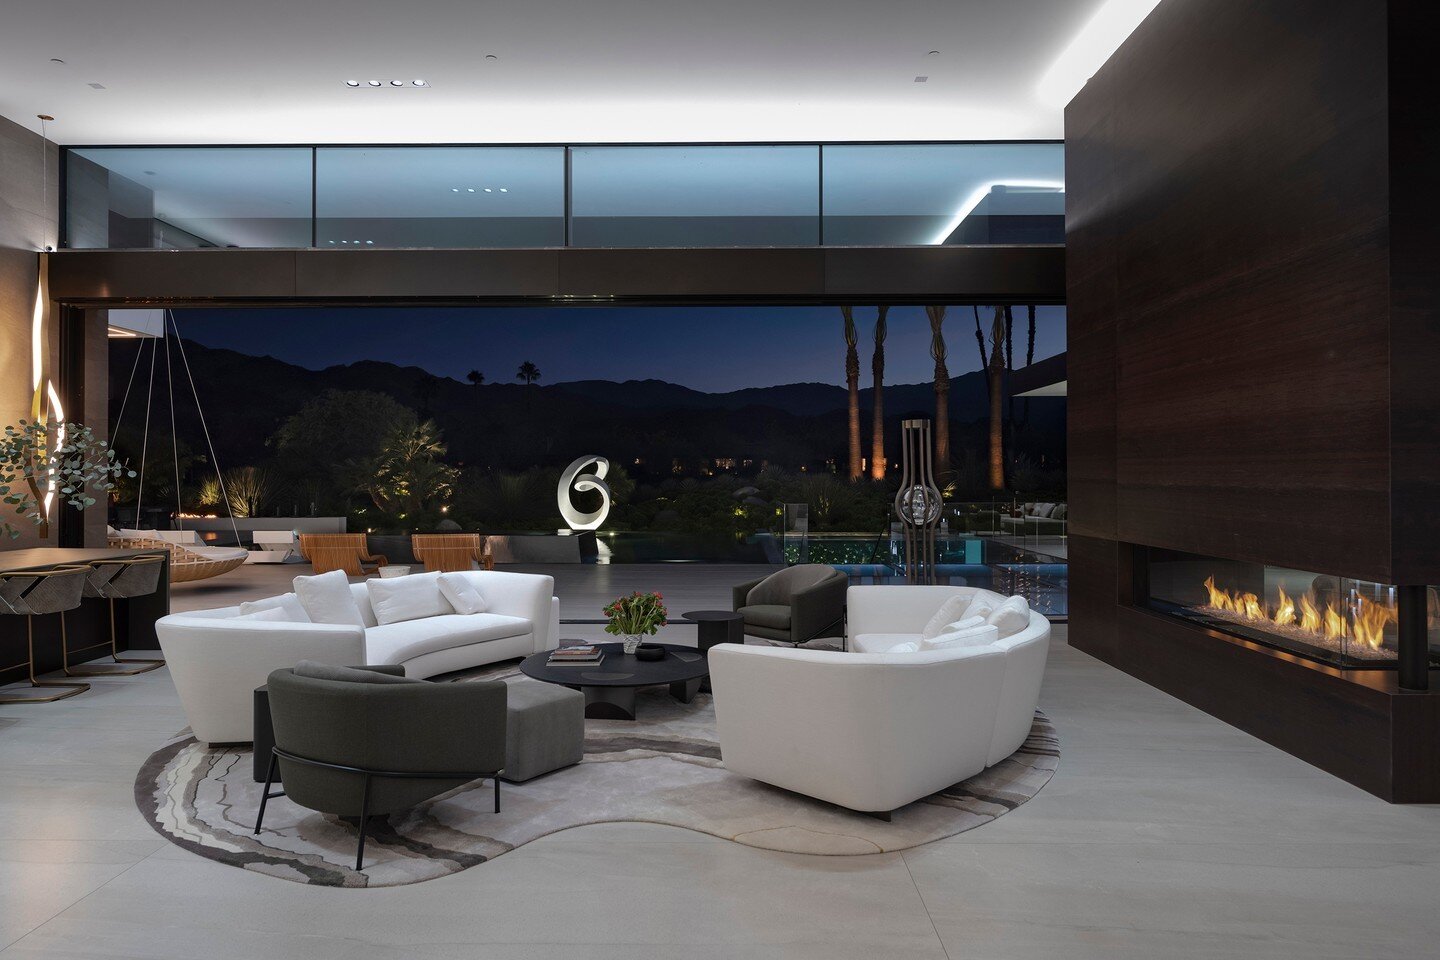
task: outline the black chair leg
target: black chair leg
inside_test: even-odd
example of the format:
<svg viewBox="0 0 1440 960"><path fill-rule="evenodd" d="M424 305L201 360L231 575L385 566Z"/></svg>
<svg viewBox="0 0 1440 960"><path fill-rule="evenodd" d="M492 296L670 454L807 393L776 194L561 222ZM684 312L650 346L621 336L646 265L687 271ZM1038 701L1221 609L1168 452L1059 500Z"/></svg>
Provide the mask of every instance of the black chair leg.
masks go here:
<svg viewBox="0 0 1440 960"><path fill-rule="evenodd" d="M357 872L362 870L365 843L369 812L370 774L365 774L364 779L362 797L362 803L359 826L359 837L356 864L355 868Z"/></svg>
<svg viewBox="0 0 1440 960"><path fill-rule="evenodd" d="M258 813L254 834L258 835L262 829L263 819L268 801L272 796L270 789L272 785L276 767L277 759L272 751L268 766L266 778ZM273 795L281 796L284 792Z"/></svg>
<svg viewBox="0 0 1440 960"><path fill-rule="evenodd" d="M500 779L498 773L494 778L494 812L498 814L500 811Z"/></svg>

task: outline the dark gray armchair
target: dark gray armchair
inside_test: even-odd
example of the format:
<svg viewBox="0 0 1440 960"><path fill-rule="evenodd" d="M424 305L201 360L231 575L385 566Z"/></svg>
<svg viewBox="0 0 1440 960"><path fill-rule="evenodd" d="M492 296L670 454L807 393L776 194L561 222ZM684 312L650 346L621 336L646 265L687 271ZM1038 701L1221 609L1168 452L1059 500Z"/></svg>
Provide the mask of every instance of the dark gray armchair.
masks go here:
<svg viewBox="0 0 1440 960"><path fill-rule="evenodd" d="M402 667L347 668L302 663L295 668L277 670L268 677L269 704L276 742L254 831L260 833L267 800L282 795L307 808L356 821L359 832L356 869L362 868L368 818L406 809L463 784L485 777L495 778L495 811L499 813L499 775L505 763L507 700L506 684L495 681L438 684L404 678ZM285 791L271 793L277 763Z"/></svg>
<svg viewBox="0 0 1440 960"><path fill-rule="evenodd" d="M821 637L843 637L848 576L832 567L818 564L805 564L790 567L762 579L738 585L732 589L732 609L743 616L745 634L796 645Z"/></svg>

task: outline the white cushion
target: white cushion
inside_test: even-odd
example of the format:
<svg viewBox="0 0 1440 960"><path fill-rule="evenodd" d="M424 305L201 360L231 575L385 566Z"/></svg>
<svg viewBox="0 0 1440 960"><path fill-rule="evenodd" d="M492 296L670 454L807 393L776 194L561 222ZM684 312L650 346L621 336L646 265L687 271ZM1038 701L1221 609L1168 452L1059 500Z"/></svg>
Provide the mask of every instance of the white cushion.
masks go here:
<svg viewBox="0 0 1440 960"><path fill-rule="evenodd" d="M946 599L921 631L921 638L927 638L934 637L945 631L947 624L960 619L965 615L966 609L971 603L971 597L960 595L956 595Z"/></svg>
<svg viewBox="0 0 1440 960"><path fill-rule="evenodd" d="M285 619L290 622L311 622L303 606L294 592L284 594L255 601L244 601L239 606L239 612L242 617L254 613L274 609L282 610L286 614Z"/></svg>
<svg viewBox="0 0 1440 960"><path fill-rule="evenodd" d="M976 617L986 618L1004 601L977 593L971 602L965 610L962 619L970 619Z"/></svg>
<svg viewBox="0 0 1440 960"><path fill-rule="evenodd" d="M885 652L892 654L897 654L918 653L921 649L919 641L907 641L895 645Z"/></svg>
<svg viewBox="0 0 1440 960"><path fill-rule="evenodd" d="M994 643L999 639L998 630L994 625L985 624L980 626L943 634L933 638L923 638L920 643L920 650L938 650L951 648L984 646Z"/></svg>
<svg viewBox="0 0 1440 960"><path fill-rule="evenodd" d="M495 614L484 613L471 615L452 614L381 625L367 630L365 636L369 664L399 664L424 654L459 646L529 634L532 630L531 621L522 618Z"/></svg>
<svg viewBox="0 0 1440 960"><path fill-rule="evenodd" d="M271 607L247 613L243 613L233 618L237 620L271 622L294 622L284 609L280 607Z"/></svg>
<svg viewBox="0 0 1440 960"><path fill-rule="evenodd" d="M1026 600L1019 596L1012 596L988 615L985 622L998 628L998 638L1005 638L1019 633L1027 628L1030 622L1030 611Z"/></svg>
<svg viewBox="0 0 1440 960"><path fill-rule="evenodd" d="M378 625L383 625L452 614L456 612L442 593L439 582L440 572L392 578L379 578L366 581L366 588Z"/></svg>
<svg viewBox="0 0 1440 960"><path fill-rule="evenodd" d="M489 608L485 598L475 586L472 579L455 573L439 573L438 578L439 588L445 599L457 614L468 615L483 613Z"/></svg>
<svg viewBox="0 0 1440 960"><path fill-rule="evenodd" d="M953 622L946 625L939 633L951 633L984 625L987 621L985 617L977 616L971 616Z"/></svg>
<svg viewBox="0 0 1440 960"><path fill-rule="evenodd" d="M913 633L873 633L856 635L849 643L850 652L861 653L884 653L892 651L897 645L914 642L918 645L921 636Z"/></svg>
<svg viewBox="0 0 1440 960"><path fill-rule="evenodd" d="M347 575L341 569L320 575L295 577L293 582L294 590L312 623L365 626L359 607L352 593Z"/></svg>

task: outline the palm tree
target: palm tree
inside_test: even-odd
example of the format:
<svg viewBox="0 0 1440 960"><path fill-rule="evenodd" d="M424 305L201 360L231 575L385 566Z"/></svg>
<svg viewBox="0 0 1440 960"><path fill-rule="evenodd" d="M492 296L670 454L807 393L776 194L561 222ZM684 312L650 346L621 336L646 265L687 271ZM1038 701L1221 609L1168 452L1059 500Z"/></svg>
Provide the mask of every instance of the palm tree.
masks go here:
<svg viewBox="0 0 1440 960"><path fill-rule="evenodd" d="M877 311L877 319L874 332L874 352L872 358L873 394L872 443L870 473L872 479L882 481L885 477L887 464L885 451L884 434L883 382L884 366L884 344L887 333L887 322L888 306L878 306Z"/></svg>
<svg viewBox="0 0 1440 960"><path fill-rule="evenodd" d="M466 376L466 380L474 386L478 386L483 384L485 379L484 374L480 371L472 369Z"/></svg>
<svg viewBox="0 0 1440 960"><path fill-rule="evenodd" d="M840 307L844 323L844 335L847 347L846 351L845 370L848 392L848 434L849 448L848 477L853 483L863 476L859 398L859 362L857 346L858 338L857 329L853 319L852 307Z"/></svg>
<svg viewBox="0 0 1440 960"><path fill-rule="evenodd" d="M1004 353L1006 338L1005 309L997 305L992 326L989 371L989 484L993 492L1003 491L1005 487L1002 395L1003 393Z"/></svg>
<svg viewBox="0 0 1440 960"><path fill-rule="evenodd" d="M378 456L371 467L372 471L364 485L376 507L384 511L406 513L421 510L436 501L447 497L458 471L440 461L447 448L435 423L428 420L415 426L396 426L386 436Z"/></svg>
<svg viewBox="0 0 1440 960"><path fill-rule="evenodd" d="M936 411L935 418L935 467L937 474L943 475L949 472L950 456L948 398L950 382L946 361L947 350L942 331L942 326L946 311L946 306L930 306L925 308L932 331L931 353L934 360L934 387Z"/></svg>
<svg viewBox="0 0 1440 960"><path fill-rule="evenodd" d="M519 367L515 378L522 381L527 385L531 385L542 376L541 371L533 362L526 360Z"/></svg>
<svg viewBox="0 0 1440 960"><path fill-rule="evenodd" d="M1033 304L1027 307L1028 321L1028 338L1025 363L1027 367L1034 363L1034 359L1036 332L1036 308ZM1028 427L1030 420L1030 400L1026 397L1024 407L1024 423Z"/></svg>

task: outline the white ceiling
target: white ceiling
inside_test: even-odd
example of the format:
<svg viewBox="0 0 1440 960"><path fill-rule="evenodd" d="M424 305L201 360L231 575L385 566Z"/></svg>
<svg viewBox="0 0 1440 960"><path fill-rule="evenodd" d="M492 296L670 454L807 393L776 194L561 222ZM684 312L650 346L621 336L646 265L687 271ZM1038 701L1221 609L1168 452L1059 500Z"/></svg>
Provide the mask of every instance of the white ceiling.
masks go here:
<svg viewBox="0 0 1440 960"><path fill-rule="evenodd" d="M0 114L35 130L39 112L56 116L48 131L60 143L313 143L818 140L1061 138L1062 110L1037 95L1036 84L1102 5L1104 0L532 0L504 4L459 0L13 0L0 19ZM350 88L345 79L425 79L429 88Z"/></svg>

